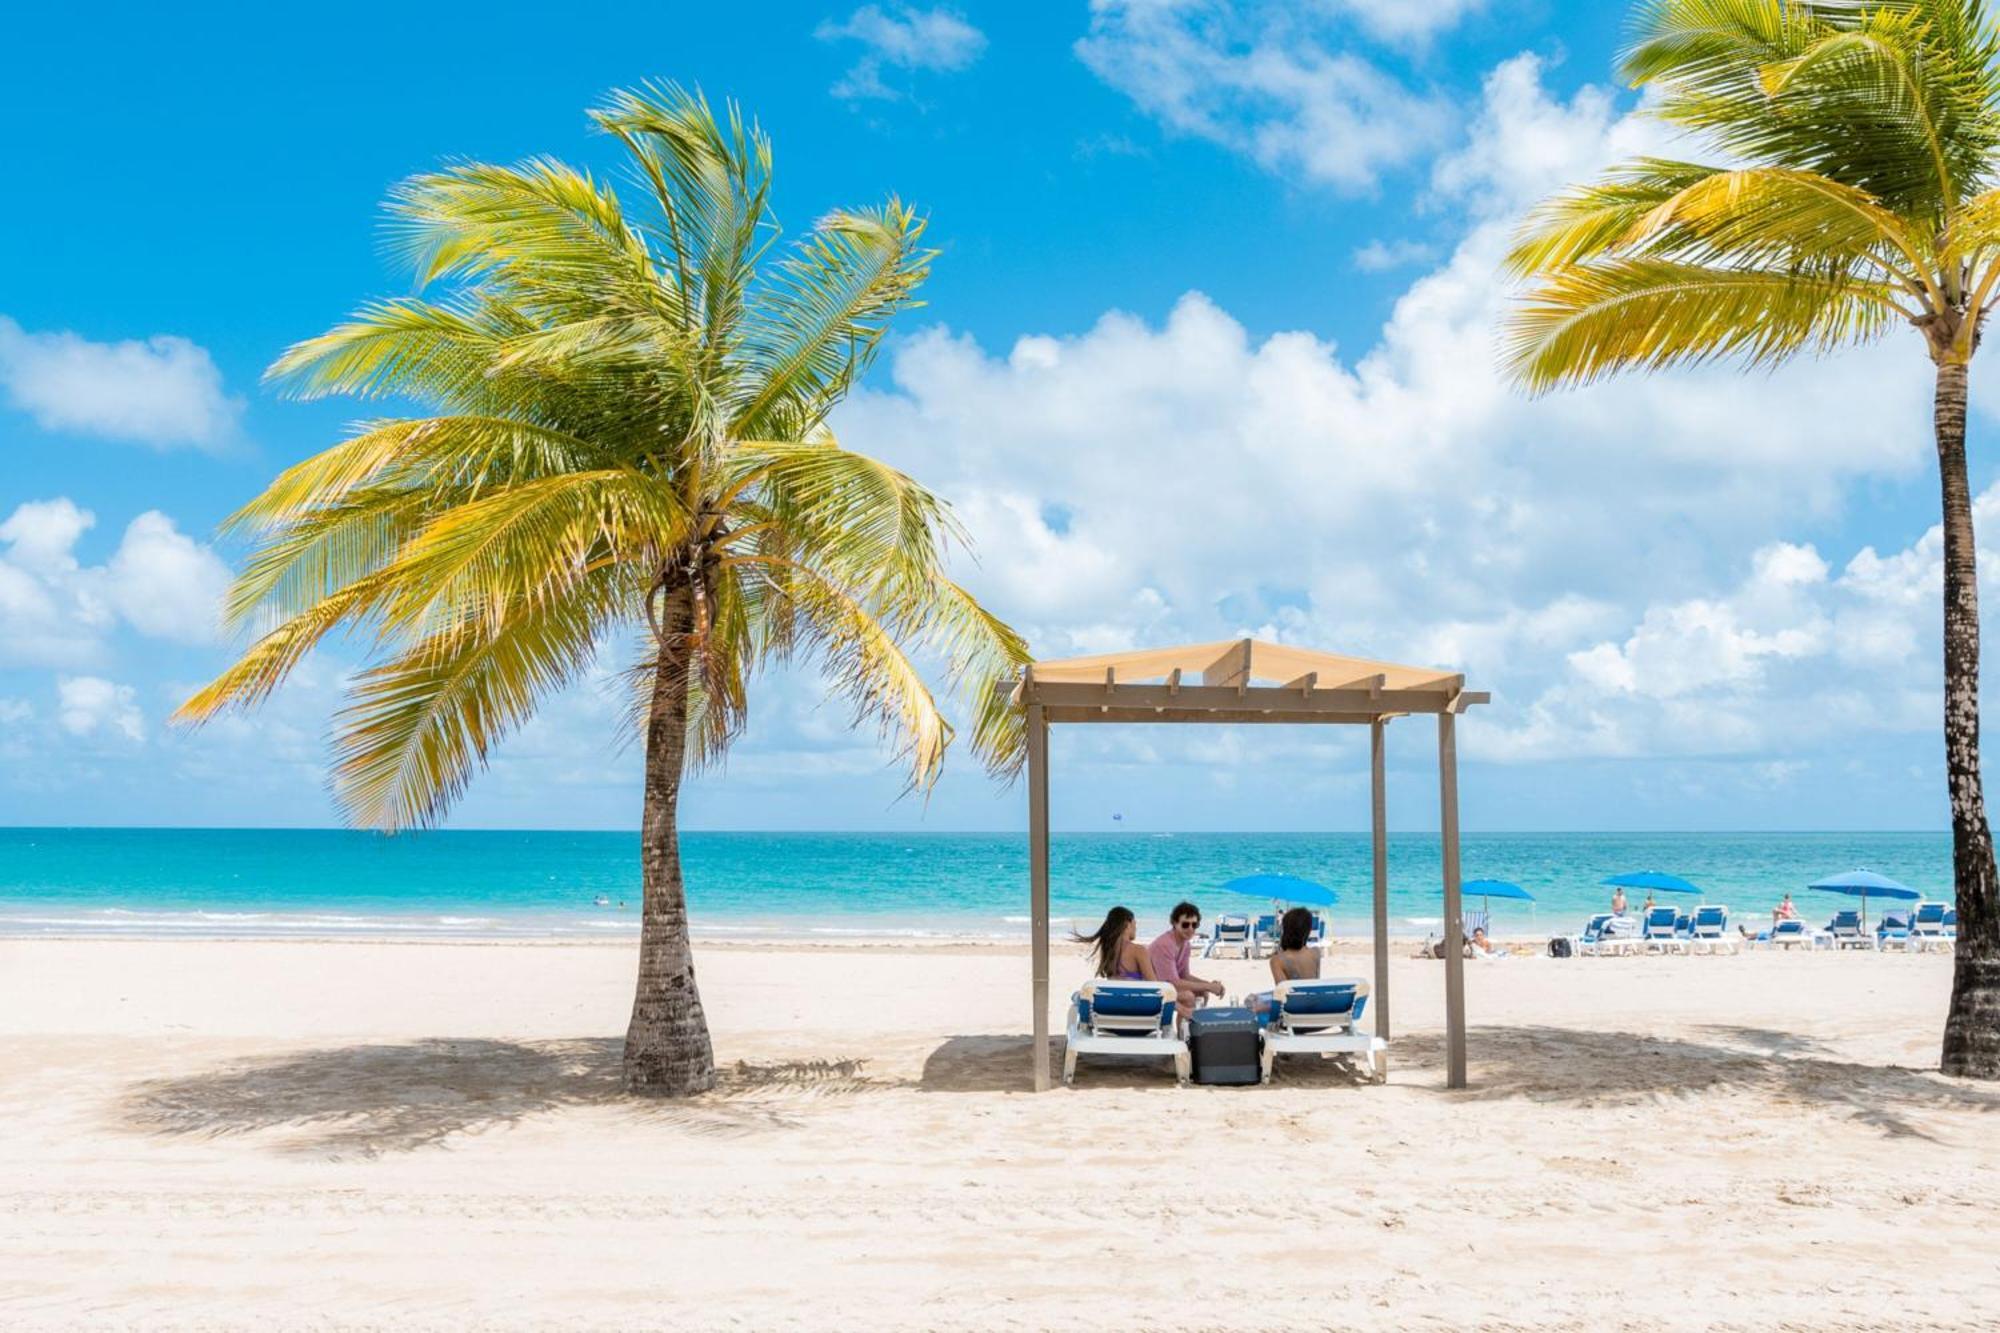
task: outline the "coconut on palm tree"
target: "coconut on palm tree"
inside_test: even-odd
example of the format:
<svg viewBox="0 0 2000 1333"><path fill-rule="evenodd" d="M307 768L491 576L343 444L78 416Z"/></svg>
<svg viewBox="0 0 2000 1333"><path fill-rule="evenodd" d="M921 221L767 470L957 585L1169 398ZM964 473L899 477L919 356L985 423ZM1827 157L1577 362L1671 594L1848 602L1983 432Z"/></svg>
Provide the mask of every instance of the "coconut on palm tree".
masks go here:
<svg viewBox="0 0 2000 1333"><path fill-rule="evenodd" d="M858 716L896 739L917 788L933 781L954 731L919 666L938 665L965 690L973 747L995 771L1016 763L1019 721L991 686L1027 658L1022 640L946 575L945 556L959 533L945 505L908 476L838 445L825 422L928 271L922 221L900 203L830 214L776 254L769 140L732 110L720 121L700 95L654 85L613 95L591 118L625 150L628 192L555 160L463 165L407 180L389 199L393 242L414 267L421 295L368 304L349 322L287 351L269 377L297 394L411 399L429 414L368 422L343 442L287 470L227 522L255 545L227 600L230 620L260 632L238 661L179 710L192 723L262 700L337 626L361 632L373 651L336 720L333 790L354 823L393 831L439 819L500 742L552 694L584 678L604 653L631 652L632 718L643 744L643 907L638 984L624 1052L624 1080L632 1090L682 1095L712 1086L715 1070L690 949L676 822L682 777L720 759L747 718L747 686L759 668L808 655Z"/></svg>
<svg viewBox="0 0 2000 1333"><path fill-rule="evenodd" d="M1715 162L1639 159L1545 202L1526 222L1510 264L1532 282L1510 320L1508 354L1513 374L1535 391L1585 383L1624 369L1655 369L1728 357L1763 367L1910 330L1935 367L1934 431L1942 489L1944 669L1943 719L1959 925L1953 989L1941 1055L1945 1073L2000 1078L2000 900L1981 780L1978 707L1980 638L1974 536L1965 453L1967 372L2000 289L2000 44L1981 0L1652 0L1641 5L1623 69L1634 84L1655 91L1654 112L1712 150Z"/></svg>

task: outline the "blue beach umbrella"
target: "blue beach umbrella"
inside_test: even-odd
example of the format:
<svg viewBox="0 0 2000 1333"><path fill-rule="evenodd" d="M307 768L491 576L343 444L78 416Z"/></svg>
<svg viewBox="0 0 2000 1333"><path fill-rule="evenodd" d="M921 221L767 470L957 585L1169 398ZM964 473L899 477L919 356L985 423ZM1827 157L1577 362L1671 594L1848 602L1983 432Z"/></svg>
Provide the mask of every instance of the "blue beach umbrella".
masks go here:
<svg viewBox="0 0 2000 1333"><path fill-rule="evenodd" d="M1498 898L1534 902L1533 896L1518 885L1511 882L1493 879L1474 879L1461 882L1461 895L1477 895L1483 899Z"/></svg>
<svg viewBox="0 0 2000 1333"><path fill-rule="evenodd" d="M1256 874L1233 879L1220 886L1223 891L1290 904L1329 907L1336 903L1337 896L1334 890L1326 886L1294 876L1275 874Z"/></svg>
<svg viewBox="0 0 2000 1333"><path fill-rule="evenodd" d="M1860 897L1861 901L1861 925L1866 930L1866 902L1870 895L1891 899L1916 900L1921 899L1921 893L1885 876L1867 870L1853 870L1825 878L1809 885L1809 889Z"/></svg>
<svg viewBox="0 0 2000 1333"><path fill-rule="evenodd" d="M1474 879L1463 881L1460 886L1461 897L1478 896L1482 901L1482 909L1490 917L1490 899L1497 898L1527 902L1532 905L1535 901L1532 895L1518 885L1511 882L1495 879Z"/></svg>

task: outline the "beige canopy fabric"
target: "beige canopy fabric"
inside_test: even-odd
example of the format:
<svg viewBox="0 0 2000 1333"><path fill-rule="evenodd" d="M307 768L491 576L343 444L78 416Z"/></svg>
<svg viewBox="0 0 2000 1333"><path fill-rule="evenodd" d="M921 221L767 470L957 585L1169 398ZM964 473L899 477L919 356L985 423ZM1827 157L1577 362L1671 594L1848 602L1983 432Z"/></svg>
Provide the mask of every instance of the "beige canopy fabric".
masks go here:
<svg viewBox="0 0 2000 1333"><path fill-rule="evenodd" d="M1448 694L1462 688L1463 676L1433 668L1403 665L1246 638L1034 662L1026 671L1031 680L1053 683L1108 683L1128 684L1167 680L1177 672L1189 682L1221 687L1260 683L1284 685L1314 674L1318 689L1364 688L1379 676L1381 688L1393 690L1433 690Z"/></svg>

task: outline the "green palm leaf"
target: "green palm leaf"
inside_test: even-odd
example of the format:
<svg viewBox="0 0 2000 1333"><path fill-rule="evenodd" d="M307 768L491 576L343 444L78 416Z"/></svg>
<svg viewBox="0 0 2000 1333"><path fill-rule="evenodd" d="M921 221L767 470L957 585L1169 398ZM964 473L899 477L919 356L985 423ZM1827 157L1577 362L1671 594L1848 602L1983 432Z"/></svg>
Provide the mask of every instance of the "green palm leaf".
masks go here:
<svg viewBox="0 0 2000 1333"><path fill-rule="evenodd" d="M1796 355L1877 336L1898 312L1874 289L1836 272L1817 277L1796 273L1727 269L1649 259L1613 260L1561 270L1547 276L1521 304L1511 322L1507 361L1513 373L1532 390L1587 383L1623 369L1657 369L1736 356L1752 364L1772 365Z"/></svg>

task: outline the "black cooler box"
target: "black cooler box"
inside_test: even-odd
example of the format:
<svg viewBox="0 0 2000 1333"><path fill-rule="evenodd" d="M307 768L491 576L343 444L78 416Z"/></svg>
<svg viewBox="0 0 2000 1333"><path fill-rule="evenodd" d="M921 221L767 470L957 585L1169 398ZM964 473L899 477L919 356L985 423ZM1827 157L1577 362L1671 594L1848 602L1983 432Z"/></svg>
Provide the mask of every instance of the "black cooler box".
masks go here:
<svg viewBox="0 0 2000 1333"><path fill-rule="evenodd" d="M1188 1020L1188 1037L1192 1060L1193 1082L1210 1085L1238 1085L1259 1083L1261 1075L1259 1029L1250 1009L1242 1007L1210 1007L1196 1010Z"/></svg>

